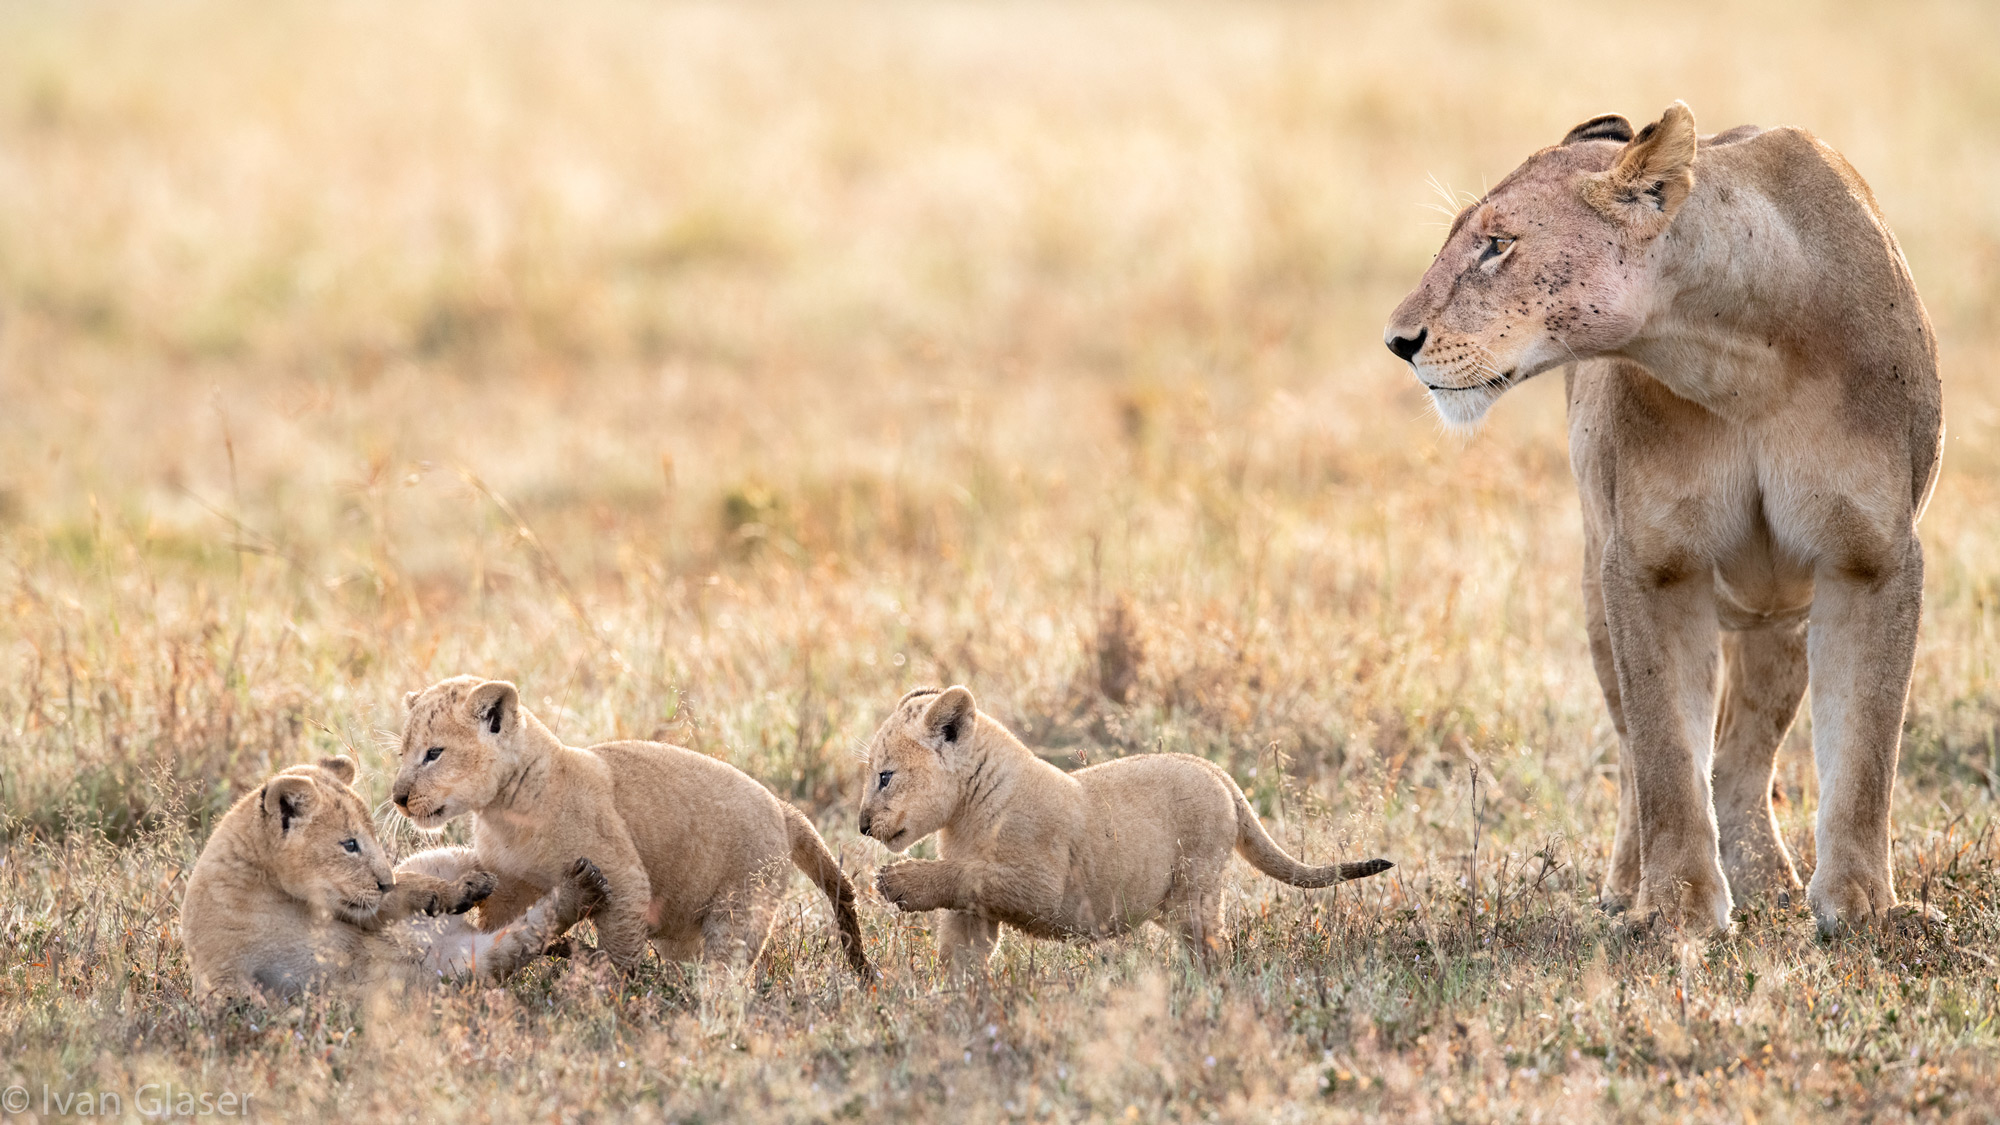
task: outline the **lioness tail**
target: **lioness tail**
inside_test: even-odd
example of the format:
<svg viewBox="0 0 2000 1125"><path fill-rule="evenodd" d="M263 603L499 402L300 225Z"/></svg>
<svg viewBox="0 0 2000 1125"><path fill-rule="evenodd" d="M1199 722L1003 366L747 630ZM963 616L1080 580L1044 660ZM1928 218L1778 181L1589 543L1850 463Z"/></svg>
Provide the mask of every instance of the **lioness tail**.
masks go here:
<svg viewBox="0 0 2000 1125"><path fill-rule="evenodd" d="M792 862L826 894L833 909L842 948L851 967L864 982L871 982L877 978L866 957L861 938L853 888L814 827L804 814L790 804L780 801L785 814Z"/></svg>
<svg viewBox="0 0 2000 1125"><path fill-rule="evenodd" d="M1230 781L1235 800L1238 826L1237 853L1262 873L1287 884L1303 888L1319 888L1380 873L1394 867L1393 862L1378 858L1359 862L1311 866L1300 863L1270 837L1240 788Z"/></svg>

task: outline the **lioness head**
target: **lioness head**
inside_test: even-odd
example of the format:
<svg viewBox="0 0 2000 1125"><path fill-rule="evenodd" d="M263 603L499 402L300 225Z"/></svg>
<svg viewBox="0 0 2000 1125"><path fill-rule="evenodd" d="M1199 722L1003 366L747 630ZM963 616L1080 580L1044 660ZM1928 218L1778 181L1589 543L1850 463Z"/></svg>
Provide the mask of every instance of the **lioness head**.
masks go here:
<svg viewBox="0 0 2000 1125"><path fill-rule="evenodd" d="M1636 135L1624 117L1605 115L1579 124L1556 146L1540 150L1456 218L1444 244L1415 290L1395 310L1385 332L1385 344L1400 358L1410 363L1444 421L1457 427L1475 424L1506 389L1542 371L1621 347L1639 334L1655 295L1648 256L1693 189L1696 134L1693 114L1678 101Z"/></svg>
<svg viewBox="0 0 2000 1125"><path fill-rule="evenodd" d="M321 913L363 920L373 915L394 883L393 869L376 835L366 806L351 787L356 765L342 755L287 769L270 778L257 794L257 829L264 837L267 868L287 895L305 901Z"/></svg>
<svg viewBox="0 0 2000 1125"><path fill-rule="evenodd" d="M978 717L975 701L967 687L957 686L948 689L920 688L905 695L871 740L859 829L899 853L946 825L961 796L956 757L970 739Z"/></svg>
<svg viewBox="0 0 2000 1125"><path fill-rule="evenodd" d="M401 745L400 767L392 793L393 799L420 829L433 832L457 816L495 803L521 720L517 687L505 681L487 681L475 676L459 676L406 695L407 717Z"/></svg>

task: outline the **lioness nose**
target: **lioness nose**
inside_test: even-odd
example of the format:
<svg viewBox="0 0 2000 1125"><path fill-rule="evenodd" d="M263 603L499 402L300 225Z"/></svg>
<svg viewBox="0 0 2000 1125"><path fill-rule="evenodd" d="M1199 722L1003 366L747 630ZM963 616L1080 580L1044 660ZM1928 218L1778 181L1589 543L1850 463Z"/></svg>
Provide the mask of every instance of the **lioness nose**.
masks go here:
<svg viewBox="0 0 2000 1125"><path fill-rule="evenodd" d="M1422 348L1427 339L1427 328L1420 328L1416 336L1392 336L1385 341L1389 349L1400 359L1406 362L1412 362L1414 357Z"/></svg>
<svg viewBox="0 0 2000 1125"><path fill-rule="evenodd" d="M386 894L392 889L393 885L394 884L378 881L378 890Z"/></svg>
<svg viewBox="0 0 2000 1125"><path fill-rule="evenodd" d="M859 829L863 835L869 835L872 821L871 816L865 812L861 814L859 821Z"/></svg>

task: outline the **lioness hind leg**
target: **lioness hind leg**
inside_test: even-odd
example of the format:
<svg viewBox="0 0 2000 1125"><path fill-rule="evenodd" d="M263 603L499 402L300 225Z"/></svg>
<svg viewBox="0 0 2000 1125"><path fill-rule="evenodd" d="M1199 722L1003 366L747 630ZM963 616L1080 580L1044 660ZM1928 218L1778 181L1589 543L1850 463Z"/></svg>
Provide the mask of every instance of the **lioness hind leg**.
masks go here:
<svg viewBox="0 0 2000 1125"><path fill-rule="evenodd" d="M1911 533L1895 555L1869 559L1875 572L1859 575L1850 568L1821 565L1815 576L1815 594L1807 637L1815 762L1822 792L1815 833L1817 857L1806 896L1823 934L1885 920L1896 903L1890 852L1890 808L1922 600L1923 561L1920 543Z"/></svg>
<svg viewBox="0 0 2000 1125"><path fill-rule="evenodd" d="M966 912L948 912L941 915L937 929L939 961L953 975L977 975L985 970L999 936L999 923Z"/></svg>
<svg viewBox="0 0 2000 1125"><path fill-rule="evenodd" d="M1734 897L1740 901L1765 893L1772 893L1785 906L1801 883L1779 833L1772 800L1777 751L1794 720L1809 680L1803 620L1793 623L1723 634L1724 681L1718 710L1713 780L1722 861Z"/></svg>

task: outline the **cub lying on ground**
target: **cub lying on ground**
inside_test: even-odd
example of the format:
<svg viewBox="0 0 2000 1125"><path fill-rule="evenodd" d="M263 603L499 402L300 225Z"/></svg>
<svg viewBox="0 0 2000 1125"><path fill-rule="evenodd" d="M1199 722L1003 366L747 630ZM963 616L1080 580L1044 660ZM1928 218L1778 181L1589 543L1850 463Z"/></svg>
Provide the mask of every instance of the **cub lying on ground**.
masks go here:
<svg viewBox="0 0 2000 1125"><path fill-rule="evenodd" d="M609 882L609 901L594 915L602 949L620 968L639 962L649 938L663 958L741 964L761 957L780 900L787 862L808 874L833 904L840 942L851 968L865 980L872 976L861 942L851 886L807 817L733 766L683 748L641 741L611 742L583 750L564 746L534 715L520 706L515 685L463 675L411 693L394 799L420 828L432 831L465 812L475 814L475 860L500 876L500 887L480 908L483 926L504 925L560 877L569 856L590 855Z"/></svg>
<svg viewBox="0 0 2000 1125"><path fill-rule="evenodd" d="M1232 849L1265 874L1294 886L1315 888L1379 873L1394 865L1382 859L1317 867L1302 865L1272 841L1230 775L1211 762L1183 754L1151 754L1111 761L1068 774L1039 759L994 719L978 711L968 688L919 688L905 696L871 741L860 829L899 853L934 832L940 833L940 860L899 862L880 871L877 885L884 897L904 911L951 910L940 926L940 955L958 970L978 966L989 957L1002 922L1031 936L1093 939L1118 935L1151 920L1178 934L1193 953L1211 961L1221 929L1221 876Z"/></svg>
<svg viewBox="0 0 2000 1125"><path fill-rule="evenodd" d="M463 976L497 981L528 961L589 911L603 896L602 878L587 861L577 861L559 886L502 933L480 934L459 918L414 916L464 913L493 890L495 878L480 870L462 870L447 880L423 872L436 864L440 853L422 853L392 872L360 796L349 786L356 773L351 759L336 757L282 771L231 807L207 842L192 872L182 906L182 939L191 961L196 995L208 1002L261 996L283 1000L315 986L361 987Z"/></svg>

